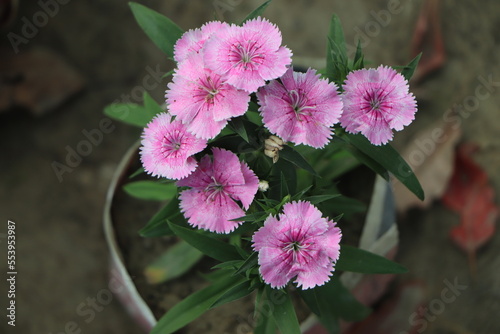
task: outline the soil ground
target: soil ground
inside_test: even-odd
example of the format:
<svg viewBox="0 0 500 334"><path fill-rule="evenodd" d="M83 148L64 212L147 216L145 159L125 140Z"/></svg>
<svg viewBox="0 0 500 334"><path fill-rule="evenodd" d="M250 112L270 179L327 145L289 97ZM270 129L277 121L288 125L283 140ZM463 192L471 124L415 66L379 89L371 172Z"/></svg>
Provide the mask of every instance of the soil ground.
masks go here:
<svg viewBox="0 0 500 334"><path fill-rule="evenodd" d="M102 213L106 189L119 159L139 135L140 130L115 122L112 131L70 172L64 174L60 183L51 165L54 161L64 163L68 147L75 149L85 137L82 131L96 129L103 118L102 109L111 102L135 96L152 70L169 71L172 66L138 28L125 1L113 0L67 1L27 44L20 45L20 52L39 47L48 47L64 57L69 64L82 73L87 82L85 91L51 113L37 117L18 109L0 115L0 204L1 233L5 233L8 219L16 222L17 277L16 286L16 328L9 326L4 314L7 304L5 278L0 281L1 310L0 333L141 333L139 327L135 325L116 299L109 297L108 256L102 230ZM419 129L442 119L449 108L469 103L467 111L458 118L463 130L463 140L478 143L481 149L474 157L488 173L496 193L500 193L500 109L500 38L500 3L495 0L441 0L442 26L447 57L445 65L414 90L420 106L416 121L396 138L395 145L402 148ZM477 255L477 275L471 275L466 256L451 243L447 233L459 218L436 201L428 210L413 210L399 221L402 239L399 261L410 269L410 273L400 277L401 281L418 281L426 287L427 308L440 298L446 281L457 282L465 287L453 302L445 304L445 308L431 314L422 330L426 333L491 334L500 332L500 258L498 254L500 235L496 233L490 242ZM410 45L421 2L408 0L298 1L274 0L265 15L281 28L284 41L298 57L323 57L325 50L325 38L331 13L336 12L342 20L348 43L353 46L358 37L362 39L367 57L376 64L402 65L410 60ZM216 4L226 3L223 19L237 21L262 1L140 1L170 17L185 29L198 27L217 13ZM0 44L12 50L6 36L9 31L20 34L24 23L42 10L38 2L21 0L18 20L2 34ZM153 97L161 101L166 82L148 85ZM5 255L1 255L0 272L7 272ZM7 240L0 235L1 254L5 254Z"/></svg>

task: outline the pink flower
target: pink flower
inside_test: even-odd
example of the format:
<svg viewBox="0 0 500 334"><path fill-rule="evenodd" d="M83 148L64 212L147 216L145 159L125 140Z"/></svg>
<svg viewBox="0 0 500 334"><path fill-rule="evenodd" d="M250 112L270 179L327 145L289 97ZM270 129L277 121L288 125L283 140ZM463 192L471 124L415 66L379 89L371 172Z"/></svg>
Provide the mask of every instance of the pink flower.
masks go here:
<svg viewBox="0 0 500 334"><path fill-rule="evenodd" d="M216 136L225 126L230 118L243 115L247 110L250 99L249 94L230 85L225 78L211 71L204 66L202 53L193 53L180 64L173 78L173 82L169 83L166 93L167 102L170 112L186 125L188 130L199 138L210 139Z"/></svg>
<svg viewBox="0 0 500 334"><path fill-rule="evenodd" d="M243 89L250 93L255 91L260 87L264 85L266 80L271 80L279 77L285 73L287 65L291 64L291 51L287 48L281 46L281 33L277 27L265 19L259 17L245 23L241 26L232 25L215 33L204 45L205 62L209 68L220 75L226 75L228 82L239 89Z"/></svg>
<svg viewBox="0 0 500 334"><path fill-rule="evenodd" d="M198 53L202 48L204 44L213 33L223 28L228 26L228 24L223 22L217 21L213 21L205 24L200 28L194 29L189 30L183 34L181 38L177 41L174 47L174 59L176 62L180 62L186 59L190 54L194 53Z"/></svg>
<svg viewBox="0 0 500 334"><path fill-rule="evenodd" d="M197 162L192 156L205 148L207 144L206 140L199 139L188 132L183 124L177 121L172 121L172 117L166 113L160 113L150 122L144 130L142 137L142 144L140 151L141 161L146 172L154 176L160 176L172 179L180 179L186 177L195 170L197 166Z"/></svg>
<svg viewBox="0 0 500 334"><path fill-rule="evenodd" d="M319 77L314 69L308 69L306 73L295 72L290 68L279 80L272 81L257 92L264 124L272 133L276 134L284 140L299 144L305 144L319 149L328 143L332 135L331 126L338 122L342 112L342 102L335 84Z"/></svg>
<svg viewBox="0 0 500 334"><path fill-rule="evenodd" d="M361 132L365 136L375 145L386 144L393 136L392 129L398 131L411 123L417 110L414 96L409 91L408 81L392 68L380 65L377 69L363 69L351 72L347 77L342 98L344 105L344 112L340 120L341 124L348 132L355 133Z"/></svg>
<svg viewBox="0 0 500 334"><path fill-rule="evenodd" d="M282 288L295 277L295 283L304 290L322 285L328 281L334 270L334 263L339 259L341 232L334 222L322 217L322 213L309 202L300 201L284 204L283 212L279 217L269 216L262 227L253 235L253 247L258 253L258 262L260 266L260 272L265 282L273 288Z"/></svg>
<svg viewBox="0 0 500 334"><path fill-rule="evenodd" d="M181 187L186 186L192 189L184 190L180 195L180 206L182 211L190 224L199 228L219 233L228 233L234 230L241 222L231 220L244 216L245 212L236 201L240 202L244 209L248 209L253 200L258 188L258 179L244 162L240 162L237 156L232 152L217 148L212 148L213 160L207 155L202 158L198 168L188 177L176 183Z"/></svg>

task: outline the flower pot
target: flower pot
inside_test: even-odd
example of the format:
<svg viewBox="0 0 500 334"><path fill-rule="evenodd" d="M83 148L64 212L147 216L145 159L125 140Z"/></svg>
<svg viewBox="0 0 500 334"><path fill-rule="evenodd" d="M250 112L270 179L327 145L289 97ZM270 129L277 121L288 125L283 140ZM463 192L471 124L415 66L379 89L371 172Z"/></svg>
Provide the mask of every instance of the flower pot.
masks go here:
<svg viewBox="0 0 500 334"><path fill-rule="evenodd" d="M157 321L152 306L145 302L144 295L140 295L137 283L141 274L131 275L126 263L124 253L128 252L118 234L122 227L115 217L114 210L117 199L121 192L120 188L128 176L138 168L138 151L139 143L135 143L126 153L119 164L108 189L104 211L104 230L110 253L110 273L113 278L122 284L123 288L117 293L117 297L135 320L148 333ZM395 221L395 211L393 195L389 183L377 176L366 220L360 238L359 247L392 259L397 251L398 233ZM342 282L364 305L371 305L377 301L386 290L394 275L368 275L346 272L341 275ZM231 316L233 328L230 332L247 333L251 331L251 320L253 306L250 301L250 308L238 313L234 310L243 306L232 303L224 305L228 307L225 312L236 312ZM298 312L299 318L303 319L301 328L303 333L309 334L328 333L319 325L316 316ZM155 212L158 208L140 200L140 206L149 207L151 212L143 212L144 220L139 223L139 228L147 222L149 216ZM192 331L206 333L213 329L199 325L198 330ZM128 228L130 233L139 238L136 230ZM349 323L342 323L343 330L349 329ZM220 315L214 317L227 317L227 315ZM150 242L150 238L145 241Z"/></svg>

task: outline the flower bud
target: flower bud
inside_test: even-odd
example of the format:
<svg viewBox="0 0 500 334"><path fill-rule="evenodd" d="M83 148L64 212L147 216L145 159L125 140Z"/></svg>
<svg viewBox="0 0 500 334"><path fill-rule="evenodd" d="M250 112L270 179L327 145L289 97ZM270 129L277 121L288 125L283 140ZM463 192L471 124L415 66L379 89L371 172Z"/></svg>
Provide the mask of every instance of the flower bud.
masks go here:
<svg viewBox="0 0 500 334"><path fill-rule="evenodd" d="M277 162L279 158L279 151L283 149L283 147L284 143L282 139L276 136L272 135L267 139L265 141L265 149L264 151L265 155L273 159L273 163Z"/></svg>
<svg viewBox="0 0 500 334"><path fill-rule="evenodd" d="M260 180L258 184L258 190L262 192L266 192L269 188L269 184L268 181L264 180Z"/></svg>

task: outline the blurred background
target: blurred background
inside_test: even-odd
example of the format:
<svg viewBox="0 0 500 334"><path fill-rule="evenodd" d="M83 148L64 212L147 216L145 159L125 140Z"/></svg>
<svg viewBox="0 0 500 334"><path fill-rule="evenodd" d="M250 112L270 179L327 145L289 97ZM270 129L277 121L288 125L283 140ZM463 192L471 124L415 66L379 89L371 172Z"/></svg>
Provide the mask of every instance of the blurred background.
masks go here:
<svg viewBox="0 0 500 334"><path fill-rule="evenodd" d="M4 314L7 307L6 279L0 280L0 333L11 333L141 333L115 298L107 305L95 305L92 320L86 321L77 311L81 304L90 305L102 289L108 289L108 254L102 230L102 214L106 190L120 158L141 134L137 128L104 119L103 108L111 102L141 102L144 89L161 103L167 81L160 77L174 66L148 39L135 22L126 1L112 0L64 0L16 1L2 0L0 4L1 33L0 46L0 205L0 271L6 274L6 226L9 219L16 223L17 280L16 285L16 328L9 326ZM500 185L500 3L495 0L442 0L422 1L400 0L301 1L274 0L264 14L282 30L284 44L293 50L295 62L303 64L310 58L320 62L326 51L326 36L331 15L337 13L343 24L349 51L353 50L359 38L370 64L406 65L419 50L425 53L411 88L418 100L419 110L414 123L395 137L394 145L404 154L423 180L429 199L424 208L397 188L401 243L397 260L411 270L393 283L393 293L381 303L374 317L379 324L388 319L401 324L408 333L500 333L500 237L494 230ZM259 0L149 1L137 0L169 17L185 30L198 27L214 18L237 22L263 2ZM486 193L490 216L484 217L486 203L473 203L467 220L462 214L449 209L442 200L456 166L456 147L465 147L462 152L488 176L484 188L475 189L476 195ZM468 239L458 244L450 238L451 229L464 223ZM88 147L84 143L97 128L102 134ZM66 157L75 149L86 153L79 159ZM417 312L424 321L414 324L413 312ZM361 328L358 333L375 333ZM446 288L456 294L442 294ZM382 329L379 333L393 333Z"/></svg>

